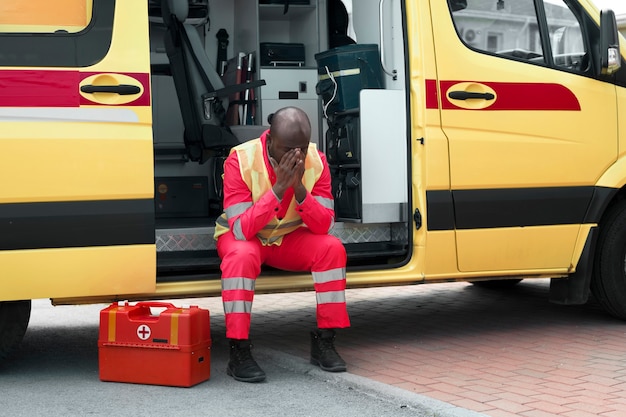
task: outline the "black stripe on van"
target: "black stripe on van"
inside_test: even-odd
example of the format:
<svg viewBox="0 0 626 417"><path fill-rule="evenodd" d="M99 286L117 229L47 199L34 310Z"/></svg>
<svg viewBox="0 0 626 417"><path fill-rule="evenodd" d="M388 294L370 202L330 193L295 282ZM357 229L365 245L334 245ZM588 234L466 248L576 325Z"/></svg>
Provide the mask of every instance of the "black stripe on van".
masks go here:
<svg viewBox="0 0 626 417"><path fill-rule="evenodd" d="M130 200L84 201L70 202L22 203L0 204L0 250L102 246L118 245L155 244L154 202L151 198Z"/></svg>
<svg viewBox="0 0 626 417"><path fill-rule="evenodd" d="M579 187L561 187L539 188L458 190L445 190L427 191L428 230L444 230L534 226L570 224L597 223L606 206L617 190L610 188L587 186Z"/></svg>

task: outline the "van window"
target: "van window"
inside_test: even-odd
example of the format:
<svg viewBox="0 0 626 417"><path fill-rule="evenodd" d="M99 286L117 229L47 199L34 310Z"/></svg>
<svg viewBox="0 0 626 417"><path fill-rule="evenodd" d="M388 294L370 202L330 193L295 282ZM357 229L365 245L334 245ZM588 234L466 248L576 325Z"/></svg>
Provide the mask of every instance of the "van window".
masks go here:
<svg viewBox="0 0 626 417"><path fill-rule="evenodd" d="M545 65L576 72L586 72L590 67L588 49L585 44L580 22L564 0L543 0L540 5L545 13L545 19L539 19L534 0L447 0L458 36L469 47L476 50L504 57Z"/></svg>
<svg viewBox="0 0 626 417"><path fill-rule="evenodd" d="M92 14L92 0L32 0L28 1L18 0L3 0L0 4L0 32L5 33L53 33L59 31L74 33L85 29L91 20Z"/></svg>
<svg viewBox="0 0 626 417"><path fill-rule="evenodd" d="M533 0L469 0L461 2L457 0L449 0L455 27L460 38L464 43L474 49L513 58L543 62L543 51L537 16Z"/></svg>
<svg viewBox="0 0 626 417"><path fill-rule="evenodd" d="M0 7L0 66L39 67L87 67L101 61L106 55L111 44L115 6L116 0L0 0Z"/></svg>
<svg viewBox="0 0 626 417"><path fill-rule="evenodd" d="M575 71L582 72L587 71L589 64L589 60L580 24L573 12L566 5L563 0L554 0L550 1L546 0L546 14L550 35L551 51L555 66Z"/></svg>

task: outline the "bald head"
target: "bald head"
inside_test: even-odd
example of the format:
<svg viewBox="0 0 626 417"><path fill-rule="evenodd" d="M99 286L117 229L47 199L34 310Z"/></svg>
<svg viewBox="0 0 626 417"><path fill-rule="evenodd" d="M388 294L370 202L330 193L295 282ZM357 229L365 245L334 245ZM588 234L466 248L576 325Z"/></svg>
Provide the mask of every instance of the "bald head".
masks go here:
<svg viewBox="0 0 626 417"><path fill-rule="evenodd" d="M310 140L311 129L310 122L306 113L300 109L295 107L286 107L277 111L273 116L271 121L270 134L275 137L286 139L298 137L304 137L308 140Z"/></svg>
<svg viewBox="0 0 626 417"><path fill-rule="evenodd" d="M286 107L279 110L272 116L268 146L273 157L279 162L283 154L290 149L299 148L306 154L309 144L311 133L311 128L309 119L305 112L298 108L294 107Z"/></svg>

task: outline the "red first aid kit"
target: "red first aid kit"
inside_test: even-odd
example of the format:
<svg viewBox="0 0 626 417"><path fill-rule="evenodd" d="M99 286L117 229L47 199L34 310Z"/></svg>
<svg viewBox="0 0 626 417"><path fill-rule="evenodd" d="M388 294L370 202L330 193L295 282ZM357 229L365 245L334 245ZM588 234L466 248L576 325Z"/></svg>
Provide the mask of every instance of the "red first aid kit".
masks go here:
<svg viewBox="0 0 626 417"><path fill-rule="evenodd" d="M102 381L122 382L185 387L193 386L210 378L210 354L211 344L209 311L195 306L187 308L178 308L169 303L153 302L141 302L134 305L127 303L115 303L100 311L99 346L99 374Z"/></svg>

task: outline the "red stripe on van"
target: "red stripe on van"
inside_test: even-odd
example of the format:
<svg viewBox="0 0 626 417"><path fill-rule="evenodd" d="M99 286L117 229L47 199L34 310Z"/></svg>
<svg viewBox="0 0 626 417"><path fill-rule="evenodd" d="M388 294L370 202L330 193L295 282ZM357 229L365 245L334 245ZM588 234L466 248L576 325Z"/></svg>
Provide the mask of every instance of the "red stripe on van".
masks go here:
<svg viewBox="0 0 626 417"><path fill-rule="evenodd" d="M80 96L78 89L79 79L79 72L59 70L55 71L21 70L0 70L0 107L78 107Z"/></svg>
<svg viewBox="0 0 626 417"><path fill-rule="evenodd" d="M581 111L581 105L573 92L563 85L551 83L517 83L483 82L471 81L474 83L487 86L495 91L496 97L489 107L477 109L472 111L501 111L505 110L528 111ZM436 80L426 80L427 108L437 108L437 92L442 91L442 108L446 110L467 110L454 104L445 94L452 86L470 81L441 81L439 89L432 87L432 83L436 83Z"/></svg>
<svg viewBox="0 0 626 417"><path fill-rule="evenodd" d="M91 101L81 96L79 89L80 82L85 78L101 73L93 72L87 72L83 73L76 70L0 70L0 107L78 107L82 105L103 105ZM143 94L133 101L122 106L150 106L150 79L148 73L119 73L133 78L142 84Z"/></svg>
<svg viewBox="0 0 626 417"><path fill-rule="evenodd" d="M426 90L426 109L437 109L439 105L438 102L438 97L437 80L431 80L427 79L425 84Z"/></svg>

